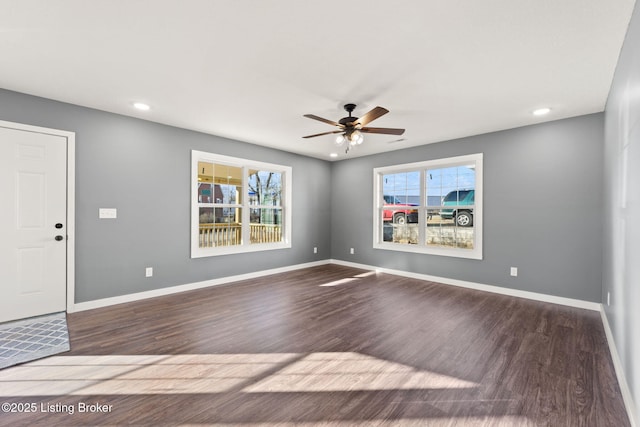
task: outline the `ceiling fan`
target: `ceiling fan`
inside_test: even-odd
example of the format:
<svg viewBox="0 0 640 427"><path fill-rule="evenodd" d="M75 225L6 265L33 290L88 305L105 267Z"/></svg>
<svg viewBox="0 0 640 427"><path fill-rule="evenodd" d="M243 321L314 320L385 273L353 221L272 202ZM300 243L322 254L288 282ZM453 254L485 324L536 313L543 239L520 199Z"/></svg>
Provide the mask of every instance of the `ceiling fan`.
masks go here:
<svg viewBox="0 0 640 427"><path fill-rule="evenodd" d="M362 143L364 138L362 134L367 133L398 135L402 135L406 129L388 128L382 128L366 127L367 124L389 112L387 109L377 106L360 118L351 116L357 105L351 103L344 105L344 109L348 112L349 116L343 118L336 122L311 114L305 114L304 117L310 118L316 120L338 127L337 130L331 131L305 136L302 138L310 138L332 134L339 134L336 139L336 143L339 147L346 143L346 148L345 153L347 153L351 147Z"/></svg>

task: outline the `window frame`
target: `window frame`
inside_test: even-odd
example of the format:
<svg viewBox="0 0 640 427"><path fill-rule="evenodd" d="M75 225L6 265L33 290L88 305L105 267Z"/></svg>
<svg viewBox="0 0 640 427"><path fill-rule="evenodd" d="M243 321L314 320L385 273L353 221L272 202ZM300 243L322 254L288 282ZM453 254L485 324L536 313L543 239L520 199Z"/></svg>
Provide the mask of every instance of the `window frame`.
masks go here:
<svg viewBox="0 0 640 427"><path fill-rule="evenodd" d="M191 258L195 258L282 249L291 248L292 212L292 167L234 157L196 150L191 150ZM240 244L224 246L201 248L199 244L199 231L200 227L199 208L204 204L210 204L198 202L198 162L208 162L242 168L242 193L240 197L240 202L232 206L241 208L241 235ZM273 243L250 243L250 210L259 206L250 204L248 180L249 181L249 170L264 170L282 174L282 193L280 206L282 213L282 241ZM222 208L226 206L219 205L213 208Z"/></svg>
<svg viewBox="0 0 640 427"><path fill-rule="evenodd" d="M483 259L483 153L428 160L418 162L374 168L373 173L373 248L378 249L462 258L475 259L479 260ZM426 171L432 169L467 165L471 163L475 163L475 197L473 210L474 245L473 249L428 246L426 242L426 226L427 210L434 207L427 206L427 192ZM390 209L384 206L384 199L382 177L384 175L405 172L419 172L420 180L418 215L418 244L383 242L383 209Z"/></svg>

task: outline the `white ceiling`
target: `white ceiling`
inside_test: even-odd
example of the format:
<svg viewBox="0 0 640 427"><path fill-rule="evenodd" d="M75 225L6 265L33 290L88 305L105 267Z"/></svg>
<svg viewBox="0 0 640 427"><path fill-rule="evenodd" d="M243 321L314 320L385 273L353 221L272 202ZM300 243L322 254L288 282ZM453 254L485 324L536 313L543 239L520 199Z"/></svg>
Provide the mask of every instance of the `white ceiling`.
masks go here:
<svg viewBox="0 0 640 427"><path fill-rule="evenodd" d="M379 104L391 111L370 126L407 128L403 137L365 134L365 142L347 154L348 158L596 112L602 112L635 0L365 0L250 0L240 1L218 0L0 0L0 87L325 159L333 151L345 156L333 143L333 135L304 140L301 136L333 130L329 125L303 117L307 112L335 121L348 114L341 108L346 102L359 105L354 114L358 117ZM531 116L532 109L548 105L553 111L543 118ZM136 100L151 104L151 111L141 112L131 107Z"/></svg>

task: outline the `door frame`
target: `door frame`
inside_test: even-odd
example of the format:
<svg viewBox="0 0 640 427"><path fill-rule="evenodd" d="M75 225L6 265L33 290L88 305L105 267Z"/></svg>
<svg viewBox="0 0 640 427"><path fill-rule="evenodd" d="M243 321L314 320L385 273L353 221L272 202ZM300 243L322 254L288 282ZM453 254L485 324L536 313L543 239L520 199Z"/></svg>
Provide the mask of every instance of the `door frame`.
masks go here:
<svg viewBox="0 0 640 427"><path fill-rule="evenodd" d="M66 138L67 143L66 152L66 225L67 238L66 245L66 310L68 313L73 312L73 308L75 303L75 132L66 131L5 121L0 120L0 127L17 130L57 136Z"/></svg>

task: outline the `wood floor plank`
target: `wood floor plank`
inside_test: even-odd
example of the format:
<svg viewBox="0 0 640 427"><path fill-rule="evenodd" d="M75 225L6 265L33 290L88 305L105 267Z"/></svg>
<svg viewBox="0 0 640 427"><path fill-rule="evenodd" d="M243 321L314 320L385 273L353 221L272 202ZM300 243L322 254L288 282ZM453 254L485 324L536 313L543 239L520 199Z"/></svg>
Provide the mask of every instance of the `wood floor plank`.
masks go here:
<svg viewBox="0 0 640 427"><path fill-rule="evenodd" d="M0 394L4 403L36 403L38 412L0 414L0 426L103 425L362 426L629 426L599 313L335 265L327 265L225 285L68 315L72 351L66 354L0 371ZM108 412L81 412L77 409L88 403L111 405ZM76 412L39 410L57 403Z"/></svg>

